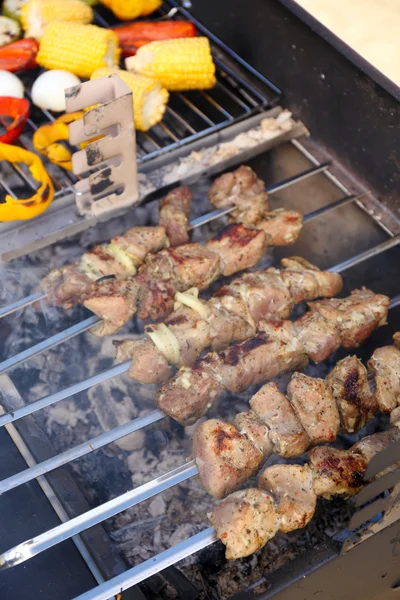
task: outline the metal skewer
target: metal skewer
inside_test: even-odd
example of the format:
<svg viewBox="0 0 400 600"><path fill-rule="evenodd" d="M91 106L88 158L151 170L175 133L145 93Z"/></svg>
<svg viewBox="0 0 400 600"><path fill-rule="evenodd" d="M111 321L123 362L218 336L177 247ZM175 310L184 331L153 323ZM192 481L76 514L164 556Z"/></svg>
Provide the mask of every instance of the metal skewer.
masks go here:
<svg viewBox="0 0 400 600"><path fill-rule="evenodd" d="M324 162L317 166L306 170L298 174L288 178L279 183L267 187L265 192L272 194L304 180L312 176L327 170L331 164L330 162ZM7 306L0 309L0 319L36 302L46 298L48 294L40 291L32 294ZM225 209L213 211L195 219L190 222L189 231L193 230L220 217L233 211L236 207L230 207Z"/></svg>
<svg viewBox="0 0 400 600"><path fill-rule="evenodd" d="M32 414L36 411L54 404L59 401L123 373L128 371L131 361L126 361L120 364L70 387L45 397L29 404L22 408L0 416L0 427L13 422L25 416ZM400 243L400 235L388 239L372 249L368 250L326 270L333 272L342 272ZM7 360L0 364L0 374L50 347L54 346L53 339L70 330L65 330L61 334L57 334L45 341L46 347L38 348L39 344ZM92 317L75 326L75 330L69 337L86 330L101 320L97 317ZM60 343L59 336L55 343ZM394 307L393 300L390 307Z"/></svg>
<svg viewBox="0 0 400 600"><path fill-rule="evenodd" d="M63 341L71 338L89 329L102 320L98 316L93 316L75 325L70 327L40 343L0 363L0 375L13 368L22 362L47 350ZM335 268L343 270L383 251L400 243L400 234L384 242L378 246L342 263ZM347 196L340 200L304 215L304 221L308 222L314 217L314 213L318 211L318 216L325 214L336 208L343 203L347 203L351 201L354 202L365 196Z"/></svg>
<svg viewBox="0 0 400 600"><path fill-rule="evenodd" d="M46 550L108 519L170 488L196 476L199 472L194 460L191 461L166 473L95 508L33 538L14 547L0 555L0 570L6 569L21 563ZM149 414L147 418L149 423L159 420L165 416L159 409ZM140 417L132 422L134 432L140 428L140 422L147 417ZM400 295L393 298L390 304L390 309L400 305ZM2 484L17 478L19 474L0 483L0 494L15 486L8 486L6 490L2 488ZM374 380L373 374L369 374L368 379L370 383ZM34 478L44 473L42 468L34 476ZM33 472L32 468L21 473L21 475ZM134 569L141 567L145 570L146 561ZM130 582L127 588L135 584ZM106 596L99 596L100 598L109 598ZM48 461L37 466L45 465ZM161 552L157 557L163 556ZM96 439L108 434L103 434ZM85 599L85 595L79 598ZM129 570L125 575L133 570ZM75 449L80 448L83 444Z"/></svg>

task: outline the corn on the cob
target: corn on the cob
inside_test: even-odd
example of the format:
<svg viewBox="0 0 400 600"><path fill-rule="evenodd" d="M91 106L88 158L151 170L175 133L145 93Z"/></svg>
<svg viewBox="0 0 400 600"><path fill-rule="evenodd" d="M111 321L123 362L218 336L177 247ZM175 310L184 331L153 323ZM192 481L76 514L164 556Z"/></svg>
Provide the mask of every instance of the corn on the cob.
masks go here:
<svg viewBox="0 0 400 600"><path fill-rule="evenodd" d="M116 72L131 90L133 98L134 119L135 129L142 131L146 131L161 120L164 114L169 97L168 91L156 80L115 68L102 68L96 70L90 79L97 79Z"/></svg>
<svg viewBox="0 0 400 600"><path fill-rule="evenodd" d="M215 85L215 66L212 59L209 41L206 37L195 37L193 38L175 39L152 42L138 49L136 55L126 59L126 66L128 70L159 80L163 86L169 90L209 89Z"/></svg>
<svg viewBox="0 0 400 600"><path fill-rule="evenodd" d="M162 5L163 0L101 0L102 3L113 12L115 16L122 20L132 20L142 16L150 15Z"/></svg>
<svg viewBox="0 0 400 600"><path fill-rule="evenodd" d="M84 25L75 23L58 21L50 23L45 28L37 58L38 64L48 69L62 69L70 71L83 78L89 78L97 68L106 67L115 67L119 62L120 50L118 46L118 38L115 32L92 25Z"/></svg>
<svg viewBox="0 0 400 600"><path fill-rule="evenodd" d="M25 32L25 37L32 37L37 39L41 39L45 26L49 23L55 21L67 21L88 24L93 20L93 12L92 8L80 0L30 0L22 6L20 15L22 26Z"/></svg>

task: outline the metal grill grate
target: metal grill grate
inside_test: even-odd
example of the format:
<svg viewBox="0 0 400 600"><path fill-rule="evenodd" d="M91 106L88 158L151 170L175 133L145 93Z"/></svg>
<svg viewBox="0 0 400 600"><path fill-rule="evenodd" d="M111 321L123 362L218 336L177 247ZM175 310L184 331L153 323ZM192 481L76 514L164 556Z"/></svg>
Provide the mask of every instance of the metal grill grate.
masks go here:
<svg viewBox="0 0 400 600"><path fill-rule="evenodd" d="M275 104L281 92L264 77L254 70L214 36L174 0L168 0L160 11L154 15L155 19L165 17L172 9L174 18L190 20L195 24L198 32L210 38L213 55L217 68L217 84L213 90L172 93L164 118L160 123L147 132L137 132L137 142L138 164L143 164L163 154L197 140L262 111ZM36 189L37 185L28 172L18 165L9 165L15 176L11 184L6 182L4 177L0 178L0 185L4 192L15 198L28 197ZM39 126L54 120L54 116L49 111L40 109L32 105L32 112L24 131L20 138L20 143L24 148L33 151L32 136ZM44 160L46 167L52 176L56 192L55 199L72 191L72 186L77 180L73 174ZM95 23L100 26L108 27L114 24L107 10L95 9ZM37 76L36 72L21 75L27 90L26 95L30 101L30 87Z"/></svg>
<svg viewBox="0 0 400 600"><path fill-rule="evenodd" d="M79 534L111 517L184 481L197 475L197 467L192 461L119 496L81 515L66 521L56 528L25 542L6 552L0 558L0 565L4 568L14 566L63 541ZM155 410L145 415L88 440L66 451L40 463L31 465L27 469L0 482L0 493L5 493L27 482L51 472L59 467L88 454L166 417L160 410ZM140 564L90 592L81 596L79 600L98 600L105 599L144 580L151 575L211 544L215 541L214 531L209 528L165 551L150 560ZM45 397L20 409L6 414L0 417L0 426L13 427L14 422L48 406L52 405L111 378L116 377L127 371L130 361L116 366L63 390ZM98 318L92 317L67 329L7 360L0 364L0 374L5 373L19 364L86 330L96 322ZM390 235L385 241L330 268L330 270L342 273L400 244L400 235ZM362 198L346 193L343 197L316 209L304 216L305 223L311 222L315 219L352 203L359 203ZM308 175L322 171L336 186L342 193L345 188L327 169L329 165L321 165L313 158L316 168L307 171ZM304 173L287 182L276 186L278 189L296 182L304 178ZM400 296L392 299L391 308L400 305ZM5 317L16 306L3 309L0 314ZM296 148L307 154L299 143L295 142ZM210 218L206 214L199 222L205 222ZM25 305L27 301L22 301L17 307Z"/></svg>
<svg viewBox="0 0 400 600"><path fill-rule="evenodd" d="M164 123L148 134L138 136L139 160L142 164L165 152L260 111L275 101L278 91L266 80L258 76L217 40L212 37L219 70L219 85L212 93L184 94L176 95L171 103ZM0 555L0 567L7 568L16 565L73 536L79 541L79 534L99 523L196 475L196 467L192 461L175 469L70 520L64 515L62 525L23 543ZM27 469L0 482L0 493L5 493L35 478L47 482L43 475L50 474L57 468L107 445L164 418L164 414L158 409L88 440L66 451L37 464L33 461L27 462ZM215 538L212 528L206 530L178 544L82 596L80 600L105 600L214 542ZM0 416L0 427L13 428L15 422L111 378L119 376L128 369L129 363L123 363L55 393L46 396L19 409ZM27 360L89 329L98 319L91 317L0 363L0 374L4 374ZM317 166L313 173L324 170L325 174L336 187L340 198L310 211L305 218L305 222L310 222L342 207L354 204L364 210L363 196L352 194L322 165L296 141L295 148ZM389 234L385 240L331 267L331 271L344 272L358 265L362 265L400 243L399 229L392 229L380 221L379 225ZM59 197L74 183L73 176L55 168L54 175ZM231 60L248 71L249 75L258 77L260 84L267 89L262 93L230 67ZM26 173L20 170L15 171L20 181L11 189L16 193L33 185ZM37 299L35 295L0 310L0 317L5 316ZM35 110L28 125L32 130L40 123L52 118L50 114ZM29 148L30 136L29 130L21 139ZM97 22L104 25L104 13L97 13ZM392 299L392 308L400 304L400 296ZM46 491L51 502L54 494L51 488ZM187 11L180 9L181 15L190 18ZM176 7L177 3L171 0L170 6ZM200 221L207 222L207 215Z"/></svg>

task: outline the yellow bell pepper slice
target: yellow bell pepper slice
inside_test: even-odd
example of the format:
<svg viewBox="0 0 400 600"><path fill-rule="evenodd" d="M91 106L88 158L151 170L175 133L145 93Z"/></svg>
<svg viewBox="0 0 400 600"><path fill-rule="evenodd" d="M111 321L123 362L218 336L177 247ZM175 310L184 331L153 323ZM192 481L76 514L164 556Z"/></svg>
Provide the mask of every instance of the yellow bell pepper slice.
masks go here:
<svg viewBox="0 0 400 600"><path fill-rule="evenodd" d="M71 113L66 113L60 116L51 123L46 124L38 128L33 137L33 145L36 150L46 156L49 161L67 170L72 171L72 152L59 141L68 141L69 137L68 132L68 124L75 121L83 118L85 112L78 111ZM83 149L90 143L104 136L98 136L90 140L80 144L80 148Z"/></svg>
<svg viewBox="0 0 400 600"><path fill-rule="evenodd" d="M2 143L0 143L0 160L7 161L14 163L23 163L27 165L34 179L40 183L40 186L32 197L25 199L15 199L11 196L7 194L4 202L0 204L0 221L28 220L37 216L42 213L48 208L52 201L54 196L54 188L51 180L40 158L36 155L20 147Z"/></svg>

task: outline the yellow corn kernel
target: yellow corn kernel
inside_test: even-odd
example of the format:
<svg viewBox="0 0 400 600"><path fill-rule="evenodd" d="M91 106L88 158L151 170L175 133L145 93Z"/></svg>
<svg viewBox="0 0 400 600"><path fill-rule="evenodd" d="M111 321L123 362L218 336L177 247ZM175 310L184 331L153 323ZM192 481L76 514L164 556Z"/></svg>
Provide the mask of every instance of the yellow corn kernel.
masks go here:
<svg viewBox="0 0 400 600"><path fill-rule="evenodd" d="M207 37L196 37L192 38L173 39L153 42L139 48L136 55L126 59L126 66L128 70L159 80L163 86L169 90L180 90L205 89L212 88L216 84L215 73L215 66L213 62L209 41Z"/></svg>
<svg viewBox="0 0 400 600"><path fill-rule="evenodd" d="M163 0L101 0L102 3L113 12L115 16L122 20L131 20L143 16L149 15L158 9L162 4Z"/></svg>
<svg viewBox="0 0 400 600"><path fill-rule="evenodd" d="M88 24L93 20L93 9L81 0L30 0L21 6L21 23L25 33L25 37L33 37L37 39L41 39L44 28L48 23L55 21L67 21Z"/></svg>
<svg viewBox="0 0 400 600"><path fill-rule="evenodd" d="M49 24L45 27L37 59L39 65L48 69L64 69L84 78L89 78L96 69L103 67L113 67L119 64L120 51L118 44L118 38L115 32L110 30L91 25L85 25L69 22L56 21Z"/></svg>
<svg viewBox="0 0 400 600"><path fill-rule="evenodd" d="M135 129L142 131L146 131L161 120L164 114L169 97L168 91L161 86L160 82L140 75L116 68L102 68L96 70L91 77L91 79L97 79L115 73L119 76L132 91Z"/></svg>

